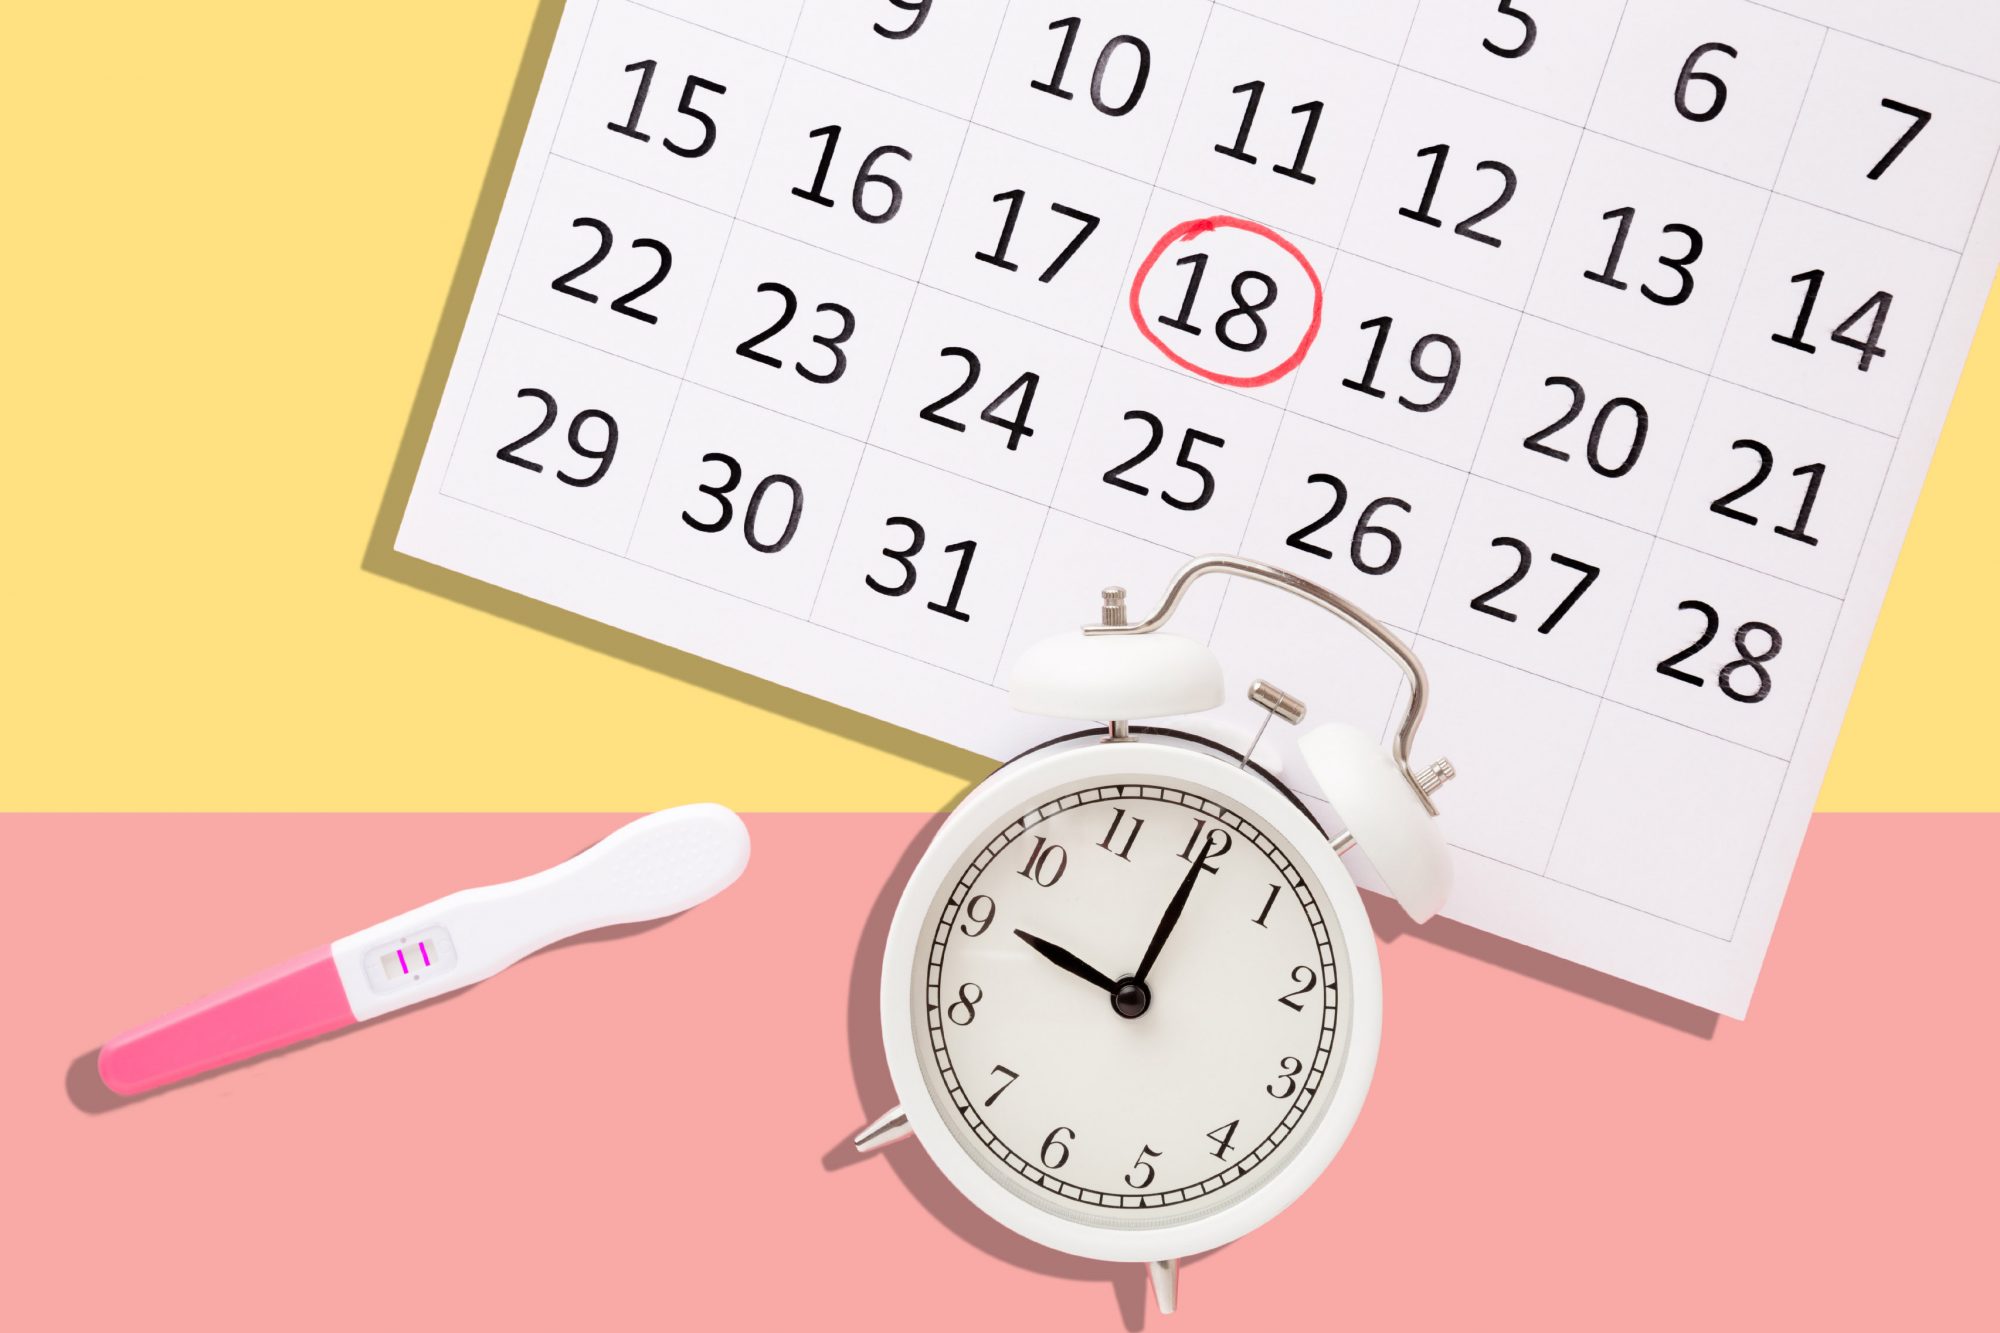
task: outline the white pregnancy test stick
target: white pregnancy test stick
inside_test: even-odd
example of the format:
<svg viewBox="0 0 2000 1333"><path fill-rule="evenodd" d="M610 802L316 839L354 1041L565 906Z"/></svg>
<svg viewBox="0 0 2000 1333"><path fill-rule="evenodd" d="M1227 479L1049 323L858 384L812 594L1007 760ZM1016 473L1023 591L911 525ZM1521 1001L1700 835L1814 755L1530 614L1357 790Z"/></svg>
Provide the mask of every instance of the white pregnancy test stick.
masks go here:
<svg viewBox="0 0 2000 1333"><path fill-rule="evenodd" d="M130 1096L365 1020L486 979L540 948L581 932L662 917L698 904L734 882L749 861L749 832L737 815L720 805L700 803L655 813L622 827L569 861L521 880L456 892L266 970L107 1042L99 1053L98 1072L109 1089Z"/></svg>

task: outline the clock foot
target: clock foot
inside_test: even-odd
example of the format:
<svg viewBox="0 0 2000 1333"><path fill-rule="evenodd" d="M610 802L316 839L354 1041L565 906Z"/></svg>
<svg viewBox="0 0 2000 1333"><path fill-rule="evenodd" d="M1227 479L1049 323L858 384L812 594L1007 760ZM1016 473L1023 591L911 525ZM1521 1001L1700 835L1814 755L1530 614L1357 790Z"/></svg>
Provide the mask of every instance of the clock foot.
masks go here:
<svg viewBox="0 0 2000 1333"><path fill-rule="evenodd" d="M902 1108L898 1106L888 1111L854 1137L853 1144L857 1152L866 1153L884 1147L910 1135L912 1129Z"/></svg>
<svg viewBox="0 0 2000 1333"><path fill-rule="evenodd" d="M1164 1259L1150 1261L1147 1266L1156 1303L1162 1315L1170 1315L1176 1312L1178 1279L1178 1259Z"/></svg>

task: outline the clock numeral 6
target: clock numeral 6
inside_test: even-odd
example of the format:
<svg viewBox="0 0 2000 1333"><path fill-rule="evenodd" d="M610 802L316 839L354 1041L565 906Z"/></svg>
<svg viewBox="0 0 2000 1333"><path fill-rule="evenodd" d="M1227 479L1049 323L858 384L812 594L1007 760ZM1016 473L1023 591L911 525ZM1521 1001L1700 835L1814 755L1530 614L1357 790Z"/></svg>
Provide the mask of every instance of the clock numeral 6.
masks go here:
<svg viewBox="0 0 2000 1333"><path fill-rule="evenodd" d="M1318 974L1311 966L1301 965L1294 968L1291 973L1291 978L1295 983L1299 983L1299 989L1280 996L1280 1002L1295 1011L1303 1012L1304 1005L1300 998L1311 994L1318 985Z"/></svg>
<svg viewBox="0 0 2000 1333"><path fill-rule="evenodd" d="M1040 1157L1043 1166L1050 1170L1060 1170L1070 1158L1070 1144L1075 1140L1075 1131L1069 1127L1057 1126L1049 1135L1041 1146ZM1069 1136L1066 1140L1059 1136Z"/></svg>
<svg viewBox="0 0 2000 1333"><path fill-rule="evenodd" d="M947 1008L946 1017L955 1025L968 1026L976 1016L976 1007L984 998L982 989L976 984L968 982L961 985L958 992L958 999Z"/></svg>
<svg viewBox="0 0 2000 1333"><path fill-rule="evenodd" d="M1124 1177L1126 1185L1135 1190L1144 1190L1151 1185L1156 1175L1156 1168L1146 1159L1150 1157L1158 1157L1163 1154L1149 1146L1143 1146L1132 1169ZM1135 1178L1142 1170L1144 1174L1142 1178Z"/></svg>

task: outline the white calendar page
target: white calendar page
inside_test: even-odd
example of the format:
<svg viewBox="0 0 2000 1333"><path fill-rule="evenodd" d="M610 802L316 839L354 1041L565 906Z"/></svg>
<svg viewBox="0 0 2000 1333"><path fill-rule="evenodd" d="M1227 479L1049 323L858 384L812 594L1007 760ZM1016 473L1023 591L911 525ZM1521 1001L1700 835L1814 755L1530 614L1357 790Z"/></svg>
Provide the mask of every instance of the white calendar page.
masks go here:
<svg viewBox="0 0 2000 1333"><path fill-rule="evenodd" d="M1454 917L1724 1013L1744 1013L1855 676L2000 250L1988 184L2000 138L2000 21L1975 0L1629 0L732 0L573 0L567 7L405 519L398 549L974 750L1005 757L1050 733L1006 706L1006 672L1026 643L1091 617L1101 585L1124 584L1144 607L1189 555L1228 550L1279 563L1356 597L1413 640L1436 686L1420 758L1449 753L1462 775L1440 798L1459 864ZM1387 733L1402 707L1395 668L1334 622L1266 589L1202 584L1174 627L1214 644L1231 674L1231 722L1248 726L1247 681L1267 676L1330 717Z"/></svg>

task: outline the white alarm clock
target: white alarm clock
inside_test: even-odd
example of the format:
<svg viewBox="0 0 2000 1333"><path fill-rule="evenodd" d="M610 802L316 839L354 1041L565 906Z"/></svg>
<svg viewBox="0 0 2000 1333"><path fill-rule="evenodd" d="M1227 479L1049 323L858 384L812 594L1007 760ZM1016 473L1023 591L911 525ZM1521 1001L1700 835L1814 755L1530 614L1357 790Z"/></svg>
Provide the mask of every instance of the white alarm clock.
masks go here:
<svg viewBox="0 0 2000 1333"><path fill-rule="evenodd" d="M945 821L904 887L887 940L880 996L884 1046L899 1104L854 1140L864 1152L913 1133L951 1182L983 1211L1024 1237L1079 1257L1146 1263L1161 1311L1175 1308L1178 1258L1232 1242L1273 1217L1302 1193L1331 1161L1355 1121L1376 1064L1383 1000L1374 936L1343 855L1357 846L1407 912L1421 922L1443 905L1450 867L1430 794L1453 773L1447 761L1413 768L1409 748L1427 702L1426 674L1408 646L1341 596L1271 565L1219 555L1183 567L1150 618L1128 625L1122 589L1105 590L1100 623L1035 645L1015 666L1011 702L1028 713L1104 724L1024 753L975 788ZM1297 594L1367 634L1404 667L1410 699L1390 752L1345 723L1324 724L1300 737L1299 754L1347 827L1332 840L1278 777L1240 751L1183 731L1133 727L1134 720L1199 714L1222 704L1222 667L1205 643L1159 631L1193 582L1211 572L1244 577ZM1249 692L1267 715L1297 725L1305 705L1261 680Z"/></svg>

